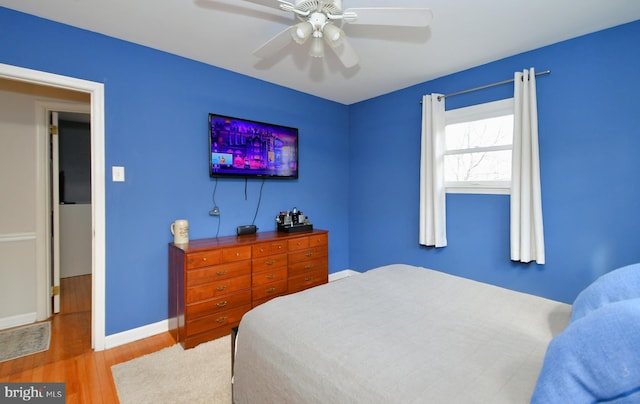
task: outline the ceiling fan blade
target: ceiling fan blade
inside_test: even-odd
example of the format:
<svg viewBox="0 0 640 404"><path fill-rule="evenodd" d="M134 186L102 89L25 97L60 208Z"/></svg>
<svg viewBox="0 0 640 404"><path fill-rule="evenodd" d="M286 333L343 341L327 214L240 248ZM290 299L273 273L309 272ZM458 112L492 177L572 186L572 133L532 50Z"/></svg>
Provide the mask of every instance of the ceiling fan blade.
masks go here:
<svg viewBox="0 0 640 404"><path fill-rule="evenodd" d="M244 1L269 7L280 9L280 3L276 0L242 0Z"/></svg>
<svg viewBox="0 0 640 404"><path fill-rule="evenodd" d="M253 52L254 55L261 58L265 58L272 55L276 53L285 47L294 40L291 34L291 26L282 31Z"/></svg>
<svg viewBox="0 0 640 404"><path fill-rule="evenodd" d="M381 7L379 8L351 8L344 11L345 17L345 21L351 24L374 25L398 26L413 27L425 27L429 25L433 17L431 9L425 8L391 8ZM358 17L352 19L348 16L353 13Z"/></svg>
<svg viewBox="0 0 640 404"><path fill-rule="evenodd" d="M339 59L346 68L350 68L355 66L359 63L359 58L357 54L346 38L343 38L340 45L336 46L329 46L334 52Z"/></svg>

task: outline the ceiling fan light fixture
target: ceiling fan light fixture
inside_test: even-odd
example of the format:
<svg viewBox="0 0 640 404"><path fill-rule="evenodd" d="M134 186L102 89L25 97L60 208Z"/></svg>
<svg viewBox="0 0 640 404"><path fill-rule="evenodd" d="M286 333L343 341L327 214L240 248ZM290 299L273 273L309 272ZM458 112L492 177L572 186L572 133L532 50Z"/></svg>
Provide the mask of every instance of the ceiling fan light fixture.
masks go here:
<svg viewBox="0 0 640 404"><path fill-rule="evenodd" d="M309 55L312 57L318 58L322 58L324 55L324 45L322 39L322 37L314 37L309 51Z"/></svg>
<svg viewBox="0 0 640 404"><path fill-rule="evenodd" d="M329 23L324 26L323 31L324 37L327 43L332 47L336 47L342 44L344 33L341 29L336 26Z"/></svg>
<svg viewBox="0 0 640 404"><path fill-rule="evenodd" d="M294 24L283 30L260 47L253 53L258 57L265 58L278 52L290 44L292 40L301 45L311 40L311 44L307 45L309 56L317 58L324 58L325 46L326 41L331 52L335 54L344 67L348 69L355 66L360 62L357 53L351 45L348 37L341 27L352 24L370 26L413 27L428 27L434 15L429 8L422 7L365 7L342 9L342 0L243 0L267 6L271 5L284 11L293 13L296 20Z"/></svg>
<svg viewBox="0 0 640 404"><path fill-rule="evenodd" d="M308 22L300 22L292 27L291 32L292 37L296 43L300 44L304 44L308 38L312 35L313 30L313 26Z"/></svg>

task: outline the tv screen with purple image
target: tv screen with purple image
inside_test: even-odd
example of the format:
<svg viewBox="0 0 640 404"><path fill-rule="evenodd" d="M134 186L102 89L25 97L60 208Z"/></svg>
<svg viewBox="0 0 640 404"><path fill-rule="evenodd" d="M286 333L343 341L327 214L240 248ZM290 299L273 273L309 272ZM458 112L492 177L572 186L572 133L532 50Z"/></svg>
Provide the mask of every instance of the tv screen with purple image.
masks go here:
<svg viewBox="0 0 640 404"><path fill-rule="evenodd" d="M209 113L209 172L211 177L260 177L298 179L298 129L284 126L226 116Z"/></svg>

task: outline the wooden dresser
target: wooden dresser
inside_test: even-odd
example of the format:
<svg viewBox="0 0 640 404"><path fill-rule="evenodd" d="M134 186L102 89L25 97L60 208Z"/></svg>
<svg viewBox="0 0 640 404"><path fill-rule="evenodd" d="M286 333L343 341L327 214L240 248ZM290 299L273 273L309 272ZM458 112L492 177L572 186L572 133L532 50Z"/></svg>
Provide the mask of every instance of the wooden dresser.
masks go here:
<svg viewBox="0 0 640 404"><path fill-rule="evenodd" d="M267 232L245 235L193 240L184 245L169 244L169 323L172 337L186 348L229 334L232 327L237 327L243 315L250 309L275 297L299 291L328 282L328 232L323 229L297 233Z"/></svg>

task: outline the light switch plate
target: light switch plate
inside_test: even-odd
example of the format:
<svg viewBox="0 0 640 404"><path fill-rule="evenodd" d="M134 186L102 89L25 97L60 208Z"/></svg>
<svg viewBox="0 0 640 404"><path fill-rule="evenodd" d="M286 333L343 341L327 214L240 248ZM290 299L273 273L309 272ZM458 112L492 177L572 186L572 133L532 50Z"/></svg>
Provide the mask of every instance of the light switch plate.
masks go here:
<svg viewBox="0 0 640 404"><path fill-rule="evenodd" d="M115 182L124 182L125 180L125 168L122 166L112 166L112 181Z"/></svg>

